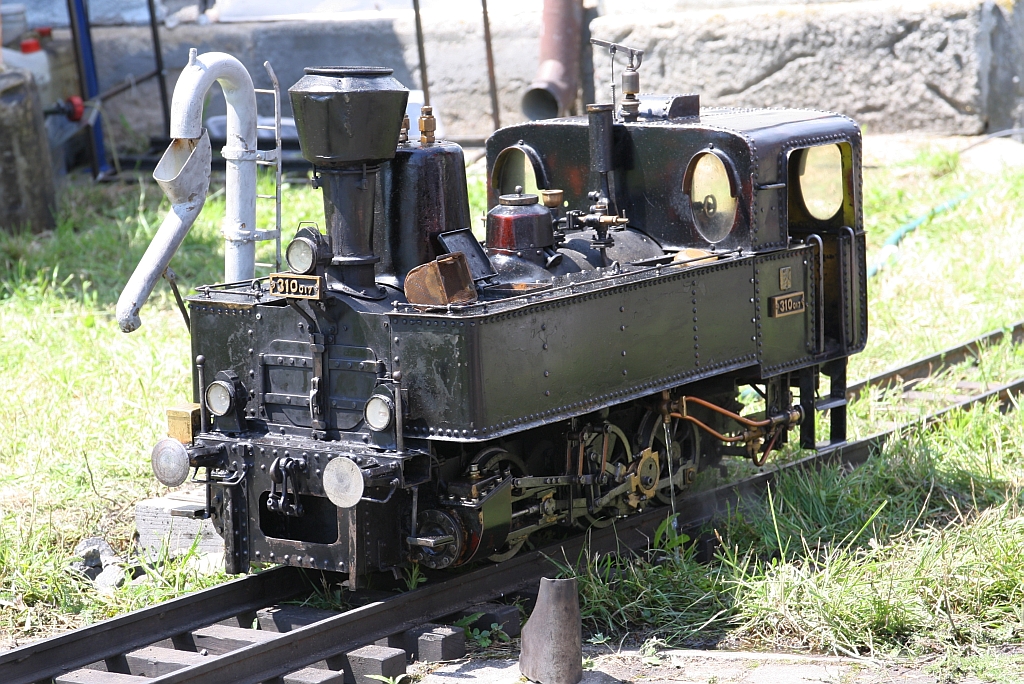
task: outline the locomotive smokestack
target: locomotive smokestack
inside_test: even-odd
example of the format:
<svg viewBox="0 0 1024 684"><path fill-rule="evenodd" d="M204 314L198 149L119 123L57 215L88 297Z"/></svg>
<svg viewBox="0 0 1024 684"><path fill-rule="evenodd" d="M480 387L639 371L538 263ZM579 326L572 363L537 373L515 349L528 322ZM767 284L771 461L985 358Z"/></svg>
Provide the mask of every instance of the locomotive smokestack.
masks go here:
<svg viewBox="0 0 1024 684"><path fill-rule="evenodd" d="M358 296L377 299L385 296L374 281L374 265L380 258L374 254L372 242L375 189L380 164L394 157L409 92L392 75L392 69L377 67L311 67L305 69L305 76L289 89L301 149L304 157L314 165L316 183L324 192L325 219L333 253L331 265L327 270L328 287Z"/></svg>

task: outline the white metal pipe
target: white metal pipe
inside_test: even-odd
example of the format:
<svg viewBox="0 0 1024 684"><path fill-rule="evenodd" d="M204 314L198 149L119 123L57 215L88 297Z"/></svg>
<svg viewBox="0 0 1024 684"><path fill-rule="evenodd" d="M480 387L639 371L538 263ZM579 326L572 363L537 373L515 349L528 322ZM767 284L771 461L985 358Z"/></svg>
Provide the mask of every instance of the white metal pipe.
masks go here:
<svg viewBox="0 0 1024 684"><path fill-rule="evenodd" d="M205 97L214 82L219 82L223 90L227 106L227 143L221 152L226 162L225 189L226 212L222 230L225 240L225 282L237 282L255 278L257 118L255 91L250 75L240 61L227 53L212 52L201 55L193 48L190 52L189 62L178 78L171 103L171 138L198 138L202 129L202 116Z"/></svg>
<svg viewBox="0 0 1024 684"><path fill-rule="evenodd" d="M173 140L155 169L153 176L170 200L172 206L121 294L117 304L116 315L120 329L124 332L131 332L141 327L140 310L202 209L208 192L212 152L208 134L204 128L196 138L181 138Z"/></svg>

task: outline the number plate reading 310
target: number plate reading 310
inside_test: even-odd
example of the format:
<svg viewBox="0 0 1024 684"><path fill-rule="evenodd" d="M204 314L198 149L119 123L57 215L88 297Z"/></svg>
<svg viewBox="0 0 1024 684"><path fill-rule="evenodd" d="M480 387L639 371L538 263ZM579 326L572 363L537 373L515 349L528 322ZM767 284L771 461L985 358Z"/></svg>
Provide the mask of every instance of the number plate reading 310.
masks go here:
<svg viewBox="0 0 1024 684"><path fill-rule="evenodd" d="M277 273L269 275L269 286L271 294L292 298L321 299L321 278L317 276Z"/></svg>
<svg viewBox="0 0 1024 684"><path fill-rule="evenodd" d="M784 295L775 296L769 298L769 317L782 317L803 312L805 309L805 301L804 294L802 291Z"/></svg>

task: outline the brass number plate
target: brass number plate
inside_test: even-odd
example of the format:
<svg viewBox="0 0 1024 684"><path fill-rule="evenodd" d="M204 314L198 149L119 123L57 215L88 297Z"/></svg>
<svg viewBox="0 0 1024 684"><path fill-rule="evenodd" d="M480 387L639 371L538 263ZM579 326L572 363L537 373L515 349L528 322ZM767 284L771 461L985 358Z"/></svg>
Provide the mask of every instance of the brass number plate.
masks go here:
<svg viewBox="0 0 1024 684"><path fill-rule="evenodd" d="M794 314L801 313L805 310L805 303L804 292L801 291L785 295L774 296L769 298L769 317L782 317Z"/></svg>
<svg viewBox="0 0 1024 684"><path fill-rule="evenodd" d="M321 299L321 278L317 276L277 273L269 275L269 285L271 294L292 298L311 299Z"/></svg>

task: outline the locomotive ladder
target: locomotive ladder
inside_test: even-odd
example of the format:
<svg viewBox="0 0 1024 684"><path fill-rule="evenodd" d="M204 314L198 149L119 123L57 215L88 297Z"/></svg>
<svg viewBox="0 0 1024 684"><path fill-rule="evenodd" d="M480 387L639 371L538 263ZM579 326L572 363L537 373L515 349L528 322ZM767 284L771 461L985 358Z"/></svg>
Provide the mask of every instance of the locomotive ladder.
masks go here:
<svg viewBox="0 0 1024 684"><path fill-rule="evenodd" d="M264 65L273 85L272 89L255 89L255 93L273 96L274 106L274 125L260 125L257 117L257 130L269 130L274 131L275 139L275 149L258 152L257 164L263 166L271 166L275 168L275 194L256 194L257 199L272 199L276 201L275 228L268 230L256 230L255 241L267 241L274 240L276 244L274 271L280 271L281 267L282 183L282 149L280 88L279 81L269 61L265 61ZM267 268L271 264L256 264Z"/></svg>

